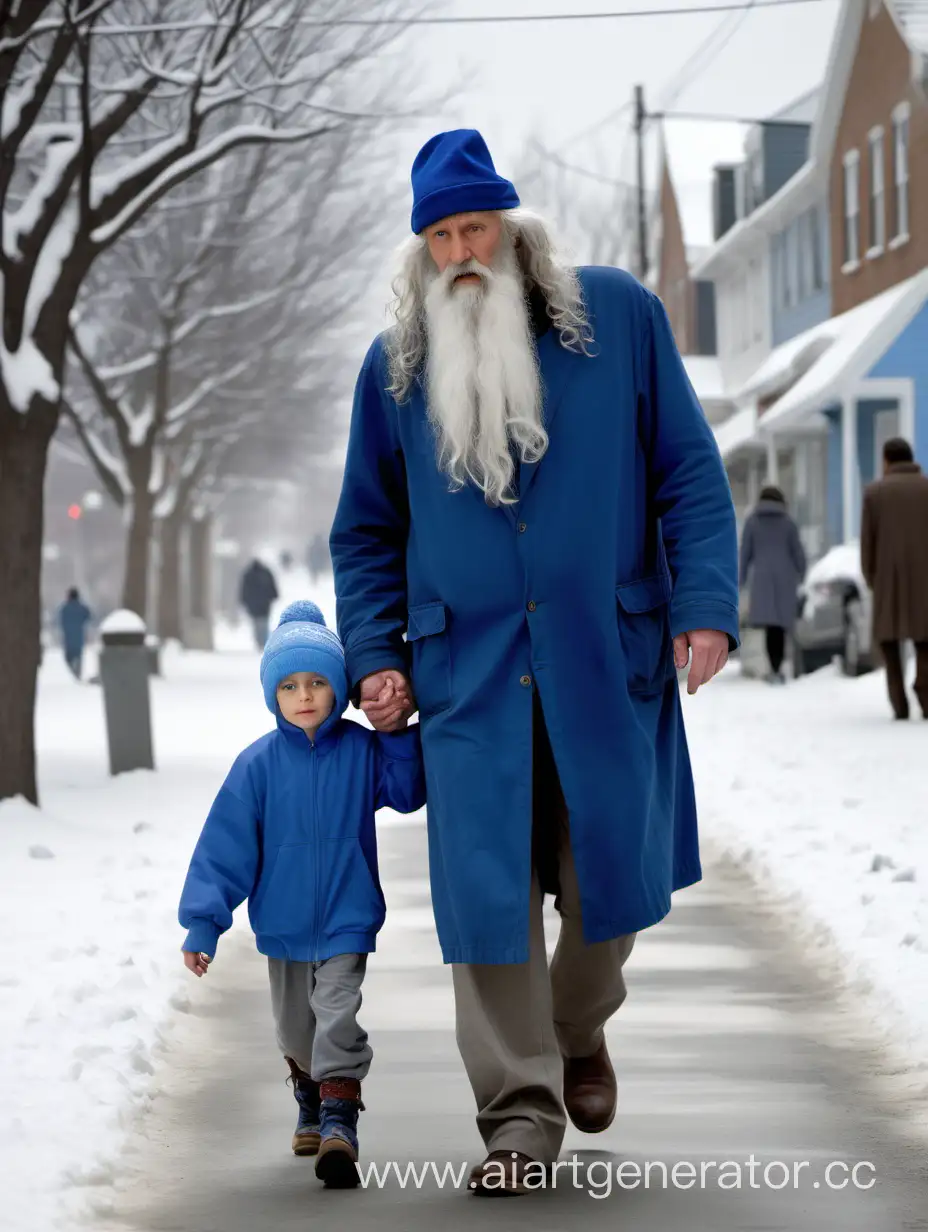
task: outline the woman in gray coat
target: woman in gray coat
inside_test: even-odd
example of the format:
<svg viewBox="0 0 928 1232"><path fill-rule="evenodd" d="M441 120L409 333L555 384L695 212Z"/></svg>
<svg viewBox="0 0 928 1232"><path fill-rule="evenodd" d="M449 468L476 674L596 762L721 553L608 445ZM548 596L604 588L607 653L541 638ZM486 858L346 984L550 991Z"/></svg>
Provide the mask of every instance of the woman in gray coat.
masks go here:
<svg viewBox="0 0 928 1232"><path fill-rule="evenodd" d="M787 632L793 628L797 612L797 592L806 571L806 557L796 524L789 515L783 493L777 487L764 487L756 507L746 520L742 536L740 566L740 586L750 585L749 625L765 629L767 655L770 663L772 683L785 683L782 670Z"/></svg>

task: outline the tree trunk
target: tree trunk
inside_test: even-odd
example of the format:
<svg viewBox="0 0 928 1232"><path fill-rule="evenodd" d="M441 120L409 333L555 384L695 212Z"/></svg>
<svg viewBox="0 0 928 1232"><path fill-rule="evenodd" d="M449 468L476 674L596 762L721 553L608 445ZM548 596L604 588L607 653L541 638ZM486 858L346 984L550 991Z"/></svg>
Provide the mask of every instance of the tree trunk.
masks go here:
<svg viewBox="0 0 928 1232"><path fill-rule="evenodd" d="M185 525L182 513L176 512L161 521L159 538L160 548L158 583L158 604L157 627L158 637L163 641L170 639L181 640L183 635L182 611L183 576L181 567L183 530Z"/></svg>
<svg viewBox="0 0 928 1232"><path fill-rule="evenodd" d="M132 502L122 600L123 607L138 614L143 620L147 620L151 542L153 530L153 503L146 485L136 484Z"/></svg>
<svg viewBox="0 0 928 1232"><path fill-rule="evenodd" d="M33 404L26 415L11 408L0 385L0 789L0 791L0 799L21 795L34 804L38 802L35 757L34 714L37 671L40 659L41 613L41 576L44 484L48 449L57 419L57 408L45 403Z"/></svg>
<svg viewBox="0 0 928 1232"><path fill-rule="evenodd" d="M189 649L213 650L213 586L212 517L193 517L190 523L189 540L189 576L190 610L186 626L187 634L185 642Z"/></svg>

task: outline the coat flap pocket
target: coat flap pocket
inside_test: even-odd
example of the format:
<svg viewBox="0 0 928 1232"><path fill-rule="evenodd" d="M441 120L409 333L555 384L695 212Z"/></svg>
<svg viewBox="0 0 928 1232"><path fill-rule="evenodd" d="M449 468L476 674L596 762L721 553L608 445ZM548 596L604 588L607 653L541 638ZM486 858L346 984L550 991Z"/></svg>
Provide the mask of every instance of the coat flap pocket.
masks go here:
<svg viewBox="0 0 928 1232"><path fill-rule="evenodd" d="M669 602L671 598L671 584L669 575L663 573L624 583L616 587L617 600L624 611L628 614L638 614L651 611Z"/></svg>
<svg viewBox="0 0 928 1232"><path fill-rule="evenodd" d="M446 627L446 610L443 603L430 603L409 608L408 613L408 623L407 640L411 642L426 637L442 633Z"/></svg>

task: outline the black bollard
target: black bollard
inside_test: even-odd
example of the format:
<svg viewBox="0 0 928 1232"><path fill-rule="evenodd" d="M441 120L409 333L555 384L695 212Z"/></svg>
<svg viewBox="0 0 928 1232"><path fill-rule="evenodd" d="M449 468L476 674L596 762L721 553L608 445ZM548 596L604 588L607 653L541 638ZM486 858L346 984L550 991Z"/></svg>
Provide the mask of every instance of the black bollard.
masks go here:
<svg viewBox="0 0 928 1232"><path fill-rule="evenodd" d="M111 775L139 769L154 769L149 681L150 658L144 622L133 612L119 611L111 614L102 624L100 631L102 646L99 658L107 727Z"/></svg>

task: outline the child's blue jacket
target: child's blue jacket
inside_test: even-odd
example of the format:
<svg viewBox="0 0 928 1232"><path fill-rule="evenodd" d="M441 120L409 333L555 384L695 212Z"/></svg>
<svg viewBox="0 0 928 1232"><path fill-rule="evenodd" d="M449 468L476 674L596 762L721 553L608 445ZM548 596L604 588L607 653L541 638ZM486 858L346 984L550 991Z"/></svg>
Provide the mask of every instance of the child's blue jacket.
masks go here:
<svg viewBox="0 0 928 1232"><path fill-rule="evenodd" d="M418 725L398 734L379 734L341 717L324 725L313 742L278 714L277 730L262 737L239 755L215 800L194 851L181 897L178 920L188 932L182 949L214 954L219 936L231 926L233 910L247 898L249 917L261 954L290 961L321 961L337 954L372 952L386 912L378 871L374 814L382 806L410 814L425 805L425 787Z"/></svg>

